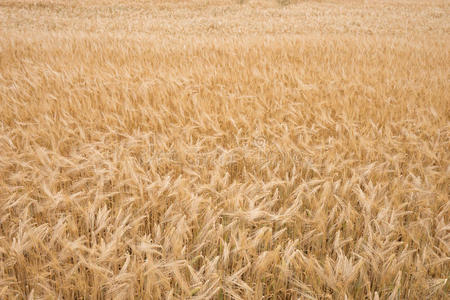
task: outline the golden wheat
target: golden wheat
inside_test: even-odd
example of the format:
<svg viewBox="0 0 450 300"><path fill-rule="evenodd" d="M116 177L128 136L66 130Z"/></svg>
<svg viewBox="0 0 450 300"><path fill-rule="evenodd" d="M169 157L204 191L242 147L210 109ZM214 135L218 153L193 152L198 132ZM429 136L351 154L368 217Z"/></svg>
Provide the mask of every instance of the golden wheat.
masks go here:
<svg viewBox="0 0 450 300"><path fill-rule="evenodd" d="M0 299L380 299L443 299L449 296L450 252L450 172L450 7L448 1L280 1L270 0L120 1L116 0L66 1L0 1Z"/></svg>

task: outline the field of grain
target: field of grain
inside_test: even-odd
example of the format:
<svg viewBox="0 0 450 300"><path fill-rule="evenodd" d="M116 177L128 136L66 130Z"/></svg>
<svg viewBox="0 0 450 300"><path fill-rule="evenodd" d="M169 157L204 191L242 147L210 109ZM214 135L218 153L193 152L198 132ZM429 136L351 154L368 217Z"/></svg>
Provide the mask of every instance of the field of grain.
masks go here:
<svg viewBox="0 0 450 300"><path fill-rule="evenodd" d="M450 292L450 2L403 0L369 1L217 0L170 1L94 0L80 1L46 0L0 0L0 299L446 299Z"/></svg>

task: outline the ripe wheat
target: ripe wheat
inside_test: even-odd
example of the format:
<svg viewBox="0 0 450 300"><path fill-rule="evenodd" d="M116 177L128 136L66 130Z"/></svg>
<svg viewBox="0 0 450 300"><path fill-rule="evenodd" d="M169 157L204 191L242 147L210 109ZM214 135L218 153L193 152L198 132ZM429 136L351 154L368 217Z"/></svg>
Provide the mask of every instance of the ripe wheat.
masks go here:
<svg viewBox="0 0 450 300"><path fill-rule="evenodd" d="M286 1L266 0L122 1L114 0L68 1L0 1L0 299L443 299L449 295L450 253L449 197L450 155L450 18L449 1Z"/></svg>

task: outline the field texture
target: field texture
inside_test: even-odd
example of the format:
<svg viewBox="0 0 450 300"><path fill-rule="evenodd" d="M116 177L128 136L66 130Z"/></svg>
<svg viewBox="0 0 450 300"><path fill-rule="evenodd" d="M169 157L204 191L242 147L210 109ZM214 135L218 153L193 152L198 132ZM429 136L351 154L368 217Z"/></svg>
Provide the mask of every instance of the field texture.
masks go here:
<svg viewBox="0 0 450 300"><path fill-rule="evenodd" d="M116 0L74 1L0 1L0 299L405 299L448 299L450 291L450 1L306 1L270 0L120 1Z"/></svg>

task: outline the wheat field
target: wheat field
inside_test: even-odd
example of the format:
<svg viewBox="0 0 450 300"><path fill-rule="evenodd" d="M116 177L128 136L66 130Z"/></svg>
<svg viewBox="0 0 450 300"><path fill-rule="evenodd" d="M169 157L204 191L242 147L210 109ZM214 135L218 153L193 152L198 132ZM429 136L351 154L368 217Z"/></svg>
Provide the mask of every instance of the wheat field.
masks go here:
<svg viewBox="0 0 450 300"><path fill-rule="evenodd" d="M450 287L450 2L405 0L350 1L238 0L150 1L89 0L85 1L43 0L0 1L0 299L449 299Z"/></svg>

